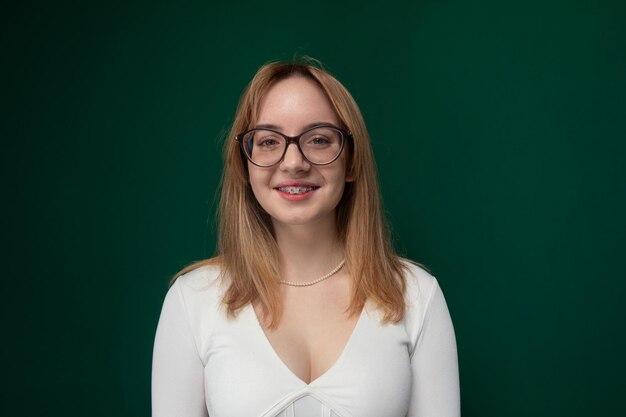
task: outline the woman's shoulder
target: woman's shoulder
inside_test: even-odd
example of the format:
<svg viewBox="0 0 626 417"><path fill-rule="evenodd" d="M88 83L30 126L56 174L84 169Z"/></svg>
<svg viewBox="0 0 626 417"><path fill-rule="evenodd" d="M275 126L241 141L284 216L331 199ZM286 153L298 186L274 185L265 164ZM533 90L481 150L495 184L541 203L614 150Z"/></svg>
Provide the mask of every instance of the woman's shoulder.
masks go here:
<svg viewBox="0 0 626 417"><path fill-rule="evenodd" d="M208 263L193 265L185 270L174 281L170 289L179 293L187 309L192 313L201 310L212 309L219 306L224 289L221 269L218 264Z"/></svg>
<svg viewBox="0 0 626 417"><path fill-rule="evenodd" d="M432 309L438 310L440 306L437 304L445 303L437 280L424 266L408 260L402 260L405 270L405 280L406 284L405 297L405 314L403 322L408 335L411 341L411 347L410 351L412 356L415 349L417 341L421 333L424 321Z"/></svg>
<svg viewBox="0 0 626 417"><path fill-rule="evenodd" d="M196 266L196 267L191 266L191 269L184 270L175 280L174 285L178 284L179 286L193 290L205 290L211 287L218 285L221 280L221 269L218 264L210 263L205 263Z"/></svg>
<svg viewBox="0 0 626 417"><path fill-rule="evenodd" d="M221 300L222 295L221 272L219 266L207 264L196 264L184 269L171 285L165 300L163 311L167 312L176 310L180 312L188 324L198 352L201 354L201 358L204 364L206 360L205 354L207 343L210 337L211 332L220 316Z"/></svg>
<svg viewBox="0 0 626 417"><path fill-rule="evenodd" d="M413 261L406 259L401 259L405 272L404 277L406 282L405 297L408 305L422 302L426 302L438 285L437 279L422 265Z"/></svg>

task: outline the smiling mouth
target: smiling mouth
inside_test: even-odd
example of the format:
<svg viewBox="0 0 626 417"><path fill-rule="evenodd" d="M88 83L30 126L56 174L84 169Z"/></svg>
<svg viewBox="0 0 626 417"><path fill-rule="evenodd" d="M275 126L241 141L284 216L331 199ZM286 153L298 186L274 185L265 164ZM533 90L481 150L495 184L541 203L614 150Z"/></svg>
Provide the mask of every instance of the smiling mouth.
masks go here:
<svg viewBox="0 0 626 417"><path fill-rule="evenodd" d="M278 187L277 190L286 193L293 195L296 195L305 193L313 190L318 188L320 187L310 186L287 186L285 187Z"/></svg>

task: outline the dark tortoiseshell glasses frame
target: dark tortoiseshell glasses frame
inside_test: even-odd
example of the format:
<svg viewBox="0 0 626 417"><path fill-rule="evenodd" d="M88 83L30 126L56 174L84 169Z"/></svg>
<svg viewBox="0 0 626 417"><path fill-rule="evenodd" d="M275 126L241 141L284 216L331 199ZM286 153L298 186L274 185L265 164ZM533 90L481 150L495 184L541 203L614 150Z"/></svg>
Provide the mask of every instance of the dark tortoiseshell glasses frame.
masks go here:
<svg viewBox="0 0 626 417"><path fill-rule="evenodd" d="M309 163L318 166L328 165L337 160L341 154L345 145L347 138L352 139L352 133L349 131L330 124L322 124L320 125L312 126L296 136L288 136L274 129L260 127L251 129L235 136L235 140L239 143L242 151L248 160L254 165L265 168L279 164L284 159L289 145L293 143L296 145L303 158ZM300 139L309 132L321 128L325 128L330 129L339 133L341 142L340 147L337 153L330 161L321 163L311 161L304 153L300 144ZM244 140L244 137L256 131L268 131L276 134L284 138L286 142L282 153L276 162L268 165L263 165L254 161L247 148L247 145Z"/></svg>

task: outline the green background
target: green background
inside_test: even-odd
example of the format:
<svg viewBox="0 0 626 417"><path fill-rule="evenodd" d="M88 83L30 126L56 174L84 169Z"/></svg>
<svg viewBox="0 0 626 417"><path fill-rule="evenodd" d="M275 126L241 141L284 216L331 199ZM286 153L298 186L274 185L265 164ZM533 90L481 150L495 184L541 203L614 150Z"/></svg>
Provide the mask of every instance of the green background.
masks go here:
<svg viewBox="0 0 626 417"><path fill-rule="evenodd" d="M556 416L625 415L624 393L626 209L626 6L624 2L527 1L309 2L170 3L156 2L73 2L13 5L2 13L2 220L4 285L2 292L4 385L1 413L8 416L148 416L150 412L150 375L152 340L169 277L186 264L213 255L215 237L215 198L221 169L220 148L241 91L258 66L271 59L289 59L296 52L317 57L350 89L363 110L375 148L385 203L400 253L428 265L444 289L457 332L464 416Z"/></svg>

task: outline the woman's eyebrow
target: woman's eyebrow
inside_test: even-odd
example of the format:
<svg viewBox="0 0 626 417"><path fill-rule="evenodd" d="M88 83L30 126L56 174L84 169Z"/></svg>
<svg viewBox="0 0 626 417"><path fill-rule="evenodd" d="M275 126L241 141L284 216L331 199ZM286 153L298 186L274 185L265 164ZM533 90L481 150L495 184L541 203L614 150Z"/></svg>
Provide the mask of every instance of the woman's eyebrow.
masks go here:
<svg viewBox="0 0 626 417"><path fill-rule="evenodd" d="M280 130L280 127L276 125L272 124L258 124L254 127L257 128L265 128L269 129Z"/></svg>
<svg viewBox="0 0 626 417"><path fill-rule="evenodd" d="M335 126L335 124L331 122L325 121L321 121L317 122L311 123L303 127L303 131L304 131L311 128L322 125L326 125ZM280 126L273 124L259 124L255 126L256 129L260 128L271 129L280 131L281 130Z"/></svg>

